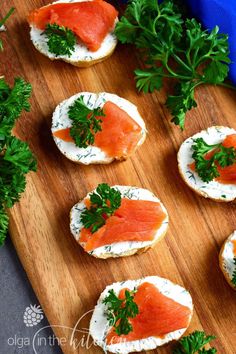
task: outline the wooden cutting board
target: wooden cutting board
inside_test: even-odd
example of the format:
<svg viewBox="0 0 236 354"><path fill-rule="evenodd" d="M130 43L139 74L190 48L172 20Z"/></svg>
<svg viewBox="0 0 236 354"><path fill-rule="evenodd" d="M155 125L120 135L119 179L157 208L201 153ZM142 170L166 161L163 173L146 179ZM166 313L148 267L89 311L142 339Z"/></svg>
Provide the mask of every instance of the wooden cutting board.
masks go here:
<svg viewBox="0 0 236 354"><path fill-rule="evenodd" d="M195 309L190 331L203 329L209 334L218 335L214 344L220 354L235 354L236 342L236 323L235 318L236 308L235 293L225 281L218 265L218 254L224 240L236 227L235 204L218 203L196 196L182 181L177 170L176 153L183 140L198 131L217 124L226 125L236 128L236 94L232 91L221 88L207 87L199 89L196 95L199 107L188 114L186 128L184 132L170 122L170 116L164 105L167 90L152 94L136 94L133 71L139 64L132 47L119 45L111 58L91 68L80 69L61 62L52 62L36 51L30 41L26 17L30 10L48 3L42 0L2 0L1 5L1 17L12 6L16 7L16 12L8 24L8 32L2 35L4 39L4 53L0 55L1 71L10 83L15 76L20 76L31 82L33 89L31 113L23 114L17 125L17 134L29 143L38 160L38 171L28 176L27 188L20 202L11 211L10 233L18 254L47 317L56 335L65 339L61 345L65 354L76 353L101 353L100 349L93 346L87 349L80 345L75 351L70 344L71 330L82 315L93 308L101 291L111 282L137 278L149 275L157 275L165 277L186 287L191 293L195 305ZM160 242L155 249L144 254L123 259L98 260L86 254L74 241L69 230L69 211L73 205L101 182L112 184L134 185L150 189L159 196L167 208L170 216L170 226L166 238ZM149 133L145 143L137 152L134 157L125 162L115 163L108 166L82 166L74 164L61 155L54 143L50 131L52 111L59 102L82 90L112 92L128 99L137 105L146 122ZM171 345L159 349L158 354L171 353ZM81 340L84 333L76 332L77 340ZM89 323L89 314L84 322Z"/></svg>

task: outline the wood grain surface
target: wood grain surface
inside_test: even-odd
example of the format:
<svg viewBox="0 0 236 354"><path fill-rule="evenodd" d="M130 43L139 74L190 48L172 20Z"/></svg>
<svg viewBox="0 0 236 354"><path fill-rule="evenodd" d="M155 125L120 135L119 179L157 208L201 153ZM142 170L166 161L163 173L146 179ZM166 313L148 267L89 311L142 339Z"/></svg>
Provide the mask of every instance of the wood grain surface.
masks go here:
<svg viewBox="0 0 236 354"><path fill-rule="evenodd" d="M218 266L218 254L225 239L236 227L235 204L217 203L198 196L188 188L180 178L177 167L176 154L183 140L202 129L218 124L230 126L236 129L236 95L233 91L221 88L209 87L200 88L196 95L199 107L188 114L185 132L182 132L170 122L170 116L164 105L166 94L166 89L153 94L137 94L133 77L133 71L139 64L134 51L131 47L119 45L111 58L91 68L79 69L63 62L52 62L35 50L29 38L29 29L25 18L30 10L48 3L50 1L30 0L1 0L1 17L5 14L11 6L16 7L16 12L7 25L8 31L2 34L5 50L0 56L0 71L11 84L15 76L20 76L31 82L33 89L31 113L23 114L16 127L16 133L29 143L38 160L38 172L29 174L27 188L20 202L10 212L11 219L10 228L11 236L19 256L48 319L56 335L63 338L62 349L65 354L78 353L102 353L98 347L92 346L87 349L82 342L77 349L73 349L70 340L72 333L71 329L82 315L93 308L101 291L112 282L152 275L163 276L186 287L191 293L195 307L194 315L189 331L204 329L209 334L214 334L218 337L214 344L220 354L236 354L236 308L235 293L226 282ZM69 212L72 206L101 182L116 184L133 185L150 189L159 196L167 208L170 216L170 226L166 237L153 249L144 254L123 259L99 260L87 255L74 241L69 230ZM61 155L54 143L50 131L52 113L57 103L82 90L93 91L105 91L118 94L137 105L146 122L149 133L145 143L134 156L125 162L116 163L106 166L80 166L71 162ZM158 350L160 354L171 353L171 344ZM81 340L84 333L76 332L76 340ZM89 313L85 322L89 321Z"/></svg>

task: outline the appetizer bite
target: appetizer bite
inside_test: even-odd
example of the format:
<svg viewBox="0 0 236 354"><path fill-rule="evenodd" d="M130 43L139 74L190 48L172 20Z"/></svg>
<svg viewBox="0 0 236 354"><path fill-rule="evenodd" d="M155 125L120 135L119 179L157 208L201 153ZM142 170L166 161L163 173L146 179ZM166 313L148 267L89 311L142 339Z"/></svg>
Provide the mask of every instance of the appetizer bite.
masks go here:
<svg viewBox="0 0 236 354"><path fill-rule="evenodd" d="M236 290L236 231L234 231L226 240L223 245L219 256L219 261L220 267L227 281L231 287L235 290Z"/></svg>
<svg viewBox="0 0 236 354"><path fill-rule="evenodd" d="M154 349L171 341L179 339L184 333L188 327L192 318L193 308L192 299L188 291L182 287L173 283L166 279L155 276L149 276L145 278L136 280L130 280L123 282L118 282L106 287L100 296L96 305L91 319L89 331L95 343L103 348L105 352L128 354L128 353Z"/></svg>
<svg viewBox="0 0 236 354"><path fill-rule="evenodd" d="M113 32L117 19L118 12L112 5L102 0L61 0L35 10L30 13L28 19L31 29L30 33L31 39L35 47L43 54L52 60L57 59L61 59L75 66L84 67L90 66L107 58L113 53L117 43L117 39Z"/></svg>
<svg viewBox="0 0 236 354"><path fill-rule="evenodd" d="M217 201L223 201L227 202L232 201L236 198L236 131L231 128L220 126L213 126L196 134L184 141L179 150L178 155L178 165L180 173L185 183L197 193L207 198L210 198Z"/></svg>
<svg viewBox="0 0 236 354"><path fill-rule="evenodd" d="M84 250L95 257L102 258L130 256L134 254L143 252L152 247L165 236L168 226L168 215L165 208L158 198L149 191L145 189L128 186L117 186L109 187L106 183L98 185L97 189L91 192L80 202L72 208L70 216L70 229L77 242L84 248Z"/></svg>
<svg viewBox="0 0 236 354"><path fill-rule="evenodd" d="M107 93L97 93L81 92L64 101L56 107L52 120L52 134L55 142L60 151L69 159L75 162L85 164L105 164L110 163L115 160L124 160L134 153L137 148L144 142L146 135L146 129L145 124L137 109L137 107L128 101L116 95Z"/></svg>

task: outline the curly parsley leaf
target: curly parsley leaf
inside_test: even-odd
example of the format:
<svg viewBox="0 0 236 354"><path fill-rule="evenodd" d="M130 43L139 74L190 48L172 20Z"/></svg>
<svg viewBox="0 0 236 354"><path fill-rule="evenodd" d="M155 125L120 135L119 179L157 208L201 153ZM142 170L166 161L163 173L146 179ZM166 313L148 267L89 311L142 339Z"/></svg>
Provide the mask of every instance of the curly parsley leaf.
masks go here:
<svg viewBox="0 0 236 354"><path fill-rule="evenodd" d="M12 89L8 86L2 77L0 80L0 145L6 136L9 136L12 129L16 121L23 110L28 111L30 110L30 105L28 101L31 94L32 89L30 84L25 82L22 78L16 78L14 83L14 87Z"/></svg>
<svg viewBox="0 0 236 354"><path fill-rule="evenodd" d="M3 30L5 29L4 25L8 19L12 14L14 12L15 8L12 7L6 15L1 21L0 19L0 32L3 28ZM0 41L0 51L3 51L3 44L1 40Z"/></svg>
<svg viewBox="0 0 236 354"><path fill-rule="evenodd" d="M219 177L220 175L218 171L218 166L224 167L232 165L236 162L236 149L233 147L224 147L221 143L212 145L207 144L202 138L196 138L192 147L193 152L192 156L195 161L195 167L196 171L201 179L205 182L209 182L215 178ZM206 154L211 153L209 152L213 152L209 158L206 158Z"/></svg>
<svg viewBox="0 0 236 354"><path fill-rule="evenodd" d="M174 81L174 88L175 94L169 94L167 98L166 104L173 116L172 121L182 129L184 128L186 112L197 106L197 104L194 98L195 89L202 84L218 84L234 88L224 83L228 74L230 59L229 60L228 36L224 34L220 34L217 26L210 32L201 28L203 27L194 19L182 20L182 11L174 4L173 0L165 0L160 3L153 0L132 0L128 5L124 15L117 24L115 32L119 40L123 43L131 43L135 45L139 51L144 62L146 68L135 70L135 75L137 89L145 93L160 90L164 79L168 78Z"/></svg>
<svg viewBox="0 0 236 354"><path fill-rule="evenodd" d="M143 70L139 69L135 70L136 78L138 78L136 86L139 91L143 91L145 93L151 92L151 93L155 91L153 90L158 90L162 87L163 81L163 69L161 68L155 68L155 67L147 70Z"/></svg>
<svg viewBox="0 0 236 354"><path fill-rule="evenodd" d="M85 148L89 145L93 145L95 138L95 134L99 131L101 131L101 125L102 121L99 117L105 116L103 110L99 107L91 109L84 103L84 97L80 96L73 104L73 105L69 107L68 115L72 122L72 126L70 130L70 134L74 140L76 145L79 147Z"/></svg>
<svg viewBox="0 0 236 354"><path fill-rule="evenodd" d="M236 258L235 256L233 260L235 267L232 277L232 281L231 279L233 285L236 287Z"/></svg>
<svg viewBox="0 0 236 354"><path fill-rule="evenodd" d="M8 229L8 225L9 219L7 214L6 213L5 209L1 206L0 207L0 246L2 246L3 245L6 238L7 233Z"/></svg>
<svg viewBox="0 0 236 354"><path fill-rule="evenodd" d="M191 109L197 106L197 104L194 98L194 86L195 84L191 82L184 82L177 85L176 84L175 91L176 95L169 95L166 102L166 106L169 108L172 113L173 116L172 121L173 122L177 125L179 125L182 130L184 129L185 119L186 112Z"/></svg>
<svg viewBox="0 0 236 354"><path fill-rule="evenodd" d="M47 38L47 43L49 51L56 56L63 55L67 55L70 57L73 52L75 49L76 41L76 37L72 30L63 26L60 26L56 24L47 24L44 32L43 33Z"/></svg>
<svg viewBox="0 0 236 354"><path fill-rule="evenodd" d="M4 160L9 162L16 167L18 167L24 174L29 172L30 171L36 171L36 163L35 159L32 154L27 143L22 141L15 137L11 137L7 142L7 148L4 155Z"/></svg>
<svg viewBox="0 0 236 354"><path fill-rule="evenodd" d="M91 204L90 208L86 208L81 215L81 221L85 228L91 228L91 232L94 233L106 223L106 219L114 214L115 211L120 207L121 203L121 193L117 190L104 183L98 185L97 190L90 195L90 200Z"/></svg>
<svg viewBox="0 0 236 354"><path fill-rule="evenodd" d="M34 157L27 144L10 134L15 123L22 111L29 111L30 107L28 100L31 93L31 86L22 79L18 78L15 81L14 87L12 88L6 83L4 79L0 79L0 245L3 244L7 233L8 225L8 217L6 213L6 208L11 208L15 202L19 201L21 195L24 191L26 186L26 174L30 171L36 171L36 162Z"/></svg>
<svg viewBox="0 0 236 354"><path fill-rule="evenodd" d="M225 64L220 62L214 61L212 61L204 70L204 77L203 79L204 83L213 84L215 85L220 84L223 82L228 75L229 68L228 65Z"/></svg>
<svg viewBox="0 0 236 354"><path fill-rule="evenodd" d="M19 201L21 193L25 190L26 184L25 174L21 170L21 169L15 166L11 162L7 161L1 155L0 160L0 187L1 195L0 199L1 205L7 208L11 208L14 204L14 203Z"/></svg>
<svg viewBox="0 0 236 354"><path fill-rule="evenodd" d="M176 11L176 7L171 0L165 0L160 4L154 0L133 0L128 5L124 15L116 25L115 32L119 40L123 43L131 43L142 49L146 56L148 55L151 59L156 60L156 55L166 55L168 56L171 49L168 45L172 45L172 42L178 42L181 37L182 27L182 22L181 15Z"/></svg>
<svg viewBox="0 0 236 354"><path fill-rule="evenodd" d="M204 332L200 331L195 331L189 335L180 339L178 344L176 348L174 349L173 354L203 354L209 353L207 354L213 354L217 353L217 349L213 348L207 350L203 347L210 342L216 338L215 336L207 336Z"/></svg>
<svg viewBox="0 0 236 354"><path fill-rule="evenodd" d="M134 297L135 291L131 291L125 290L125 298L121 299L116 295L113 289L109 290L108 294L102 302L107 305L107 318L109 322L109 325L114 327L115 331L118 335L123 335L121 334L127 335L133 329L131 324L128 319L136 317L139 312L137 304L134 301Z"/></svg>

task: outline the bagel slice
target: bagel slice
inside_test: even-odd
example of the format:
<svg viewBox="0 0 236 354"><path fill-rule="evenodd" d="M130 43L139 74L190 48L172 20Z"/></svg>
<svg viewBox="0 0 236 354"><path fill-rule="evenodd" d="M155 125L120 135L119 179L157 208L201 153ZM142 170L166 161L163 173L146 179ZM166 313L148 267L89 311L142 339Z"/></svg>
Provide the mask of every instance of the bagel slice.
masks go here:
<svg viewBox="0 0 236 354"><path fill-rule="evenodd" d="M87 194L87 196L73 207L70 214L70 230L76 240L86 252L95 257L105 259L111 257L120 257L129 256L146 251L152 247L164 237L167 231L168 225L168 215L165 208L158 198L148 190L136 187L118 185L111 187L105 184L97 186L97 189ZM120 205L111 216L104 215L105 221L102 226L93 233L90 228L85 228L82 216L85 211L91 210L90 202L93 195L97 196L102 194L99 192L100 186L106 187L107 194L111 192L120 194ZM109 198L105 202L110 204Z"/></svg>
<svg viewBox="0 0 236 354"><path fill-rule="evenodd" d="M219 257L219 261L220 267L227 281L231 287L235 290L236 290L236 231L234 231L226 240L223 245L221 249Z"/></svg>
<svg viewBox="0 0 236 354"><path fill-rule="evenodd" d="M136 280L130 280L114 283L106 287L100 296L94 310L90 323L89 332L96 345L99 345L106 352L127 354L132 352L136 352L152 350L165 344L173 340L177 340L184 334L190 323L193 312L193 305L191 296L187 290L180 286L175 284L168 280L157 276L149 276L144 278ZM116 322L116 311L110 301L118 298L124 300L127 295L132 296L134 304L131 308L133 312L133 317L126 317L130 326L127 334L123 334L119 322ZM120 306L131 306L125 302ZM123 328L127 327L127 323L123 323ZM114 325L118 326L117 332L113 326ZM118 329L122 334L117 334ZM136 310L134 307L136 303Z"/></svg>
<svg viewBox="0 0 236 354"><path fill-rule="evenodd" d="M77 163L86 164L108 164L115 160L122 160L126 159L134 153L137 148L143 143L146 137L146 129L144 121L140 115L136 106L127 100L116 95L104 92L100 93L81 92L60 103L56 108L53 114L52 121L52 134L55 142L60 151L69 159ZM93 145L89 145L82 147L77 146L74 139L70 135L70 130L72 126L72 121L69 117L70 108L77 103L79 99L83 99L84 105L93 111L99 107L104 111L104 116L97 117L102 120L101 127L101 131L94 133L95 141Z"/></svg>
<svg viewBox="0 0 236 354"><path fill-rule="evenodd" d="M233 201L236 197L236 163L230 166L226 166L225 168L217 167L220 174L220 176L208 182L203 181L193 167L194 163L193 154L193 146L196 139L201 138L209 145L221 144L228 147L236 148L236 131L232 128L220 126L213 126L194 135L184 141L179 150L178 155L178 166L180 174L186 184L198 194L206 198L212 199L216 201L221 201L228 202Z"/></svg>
<svg viewBox="0 0 236 354"><path fill-rule="evenodd" d="M104 60L112 54L117 44L117 40L113 31L118 20L118 13L112 5L102 0L60 0L33 11L29 14L28 21L31 29L30 36L34 46L38 51L52 60L62 60L78 67L88 67ZM51 24L57 24L71 30L76 37L76 42L70 54L56 54L49 48L47 35L44 32L48 23ZM65 4L76 8L57 8ZM95 3L91 8L90 4L91 2ZM81 28L77 25L82 22ZM88 9L85 7L89 3ZM81 7L80 3L83 3ZM69 17L66 17L67 13Z"/></svg>

